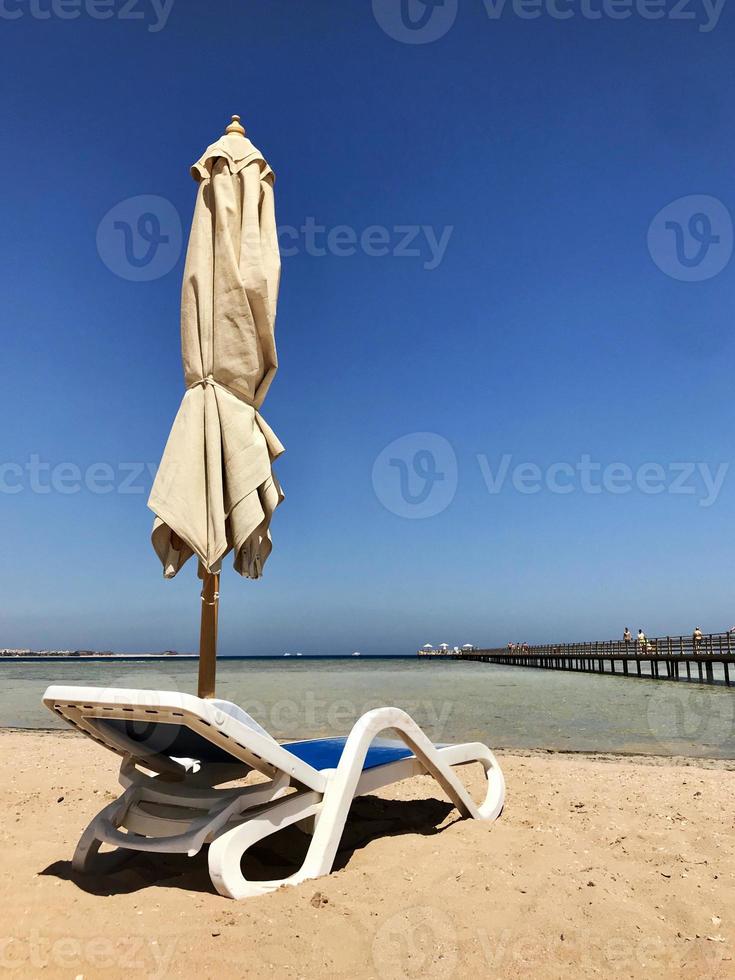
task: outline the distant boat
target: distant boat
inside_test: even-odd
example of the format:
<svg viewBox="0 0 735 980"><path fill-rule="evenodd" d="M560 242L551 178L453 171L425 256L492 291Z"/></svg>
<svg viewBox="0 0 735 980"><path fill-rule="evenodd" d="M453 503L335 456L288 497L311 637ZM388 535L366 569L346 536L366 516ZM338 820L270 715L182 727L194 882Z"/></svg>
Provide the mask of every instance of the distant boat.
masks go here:
<svg viewBox="0 0 735 980"><path fill-rule="evenodd" d="M289 652L287 652L282 655L285 657L289 657L293 655Z"/></svg>
<svg viewBox="0 0 735 980"><path fill-rule="evenodd" d="M302 653L301 652L297 652L296 655L297 657L301 657L302 655Z"/></svg>
<svg viewBox="0 0 735 980"><path fill-rule="evenodd" d="M352 655L353 657L357 657L361 656L361 653L356 651L357 652L353 652Z"/></svg>

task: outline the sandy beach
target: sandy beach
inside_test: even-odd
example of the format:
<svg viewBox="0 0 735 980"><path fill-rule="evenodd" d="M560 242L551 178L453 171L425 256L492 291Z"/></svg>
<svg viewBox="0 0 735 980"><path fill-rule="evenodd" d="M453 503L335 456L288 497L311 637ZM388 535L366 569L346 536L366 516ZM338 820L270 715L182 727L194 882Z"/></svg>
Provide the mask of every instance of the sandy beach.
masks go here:
<svg viewBox="0 0 735 980"><path fill-rule="evenodd" d="M499 976L735 977L735 851L732 846L735 803L735 763L570 755L498 753L509 786L506 808L493 825L460 820L429 777L421 777L357 802L334 875L261 898L235 903L213 893L203 853L193 859L136 855L116 874L81 880L71 873L70 860L76 840L89 818L116 793L116 758L75 734L5 731L0 736L5 764L0 779L5 807L0 968L11 975L64 977L185 976L363 977L368 978ZM296 853L303 836L294 831L257 857L266 865L283 867ZM467 785L479 791L480 773L466 769Z"/></svg>

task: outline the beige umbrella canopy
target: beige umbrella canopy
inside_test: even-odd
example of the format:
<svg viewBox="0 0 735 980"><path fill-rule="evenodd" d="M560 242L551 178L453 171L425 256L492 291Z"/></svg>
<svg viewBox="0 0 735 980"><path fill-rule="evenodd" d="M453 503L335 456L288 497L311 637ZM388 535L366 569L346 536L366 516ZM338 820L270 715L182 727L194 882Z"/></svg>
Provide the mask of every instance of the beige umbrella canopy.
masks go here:
<svg viewBox="0 0 735 980"><path fill-rule="evenodd" d="M258 412L278 367L274 333L280 266L273 193L274 174L261 154L247 138L235 115L224 136L210 146L191 169L198 189L184 272L181 303L182 354L186 389L172 428L148 502L156 515L151 539L168 578L174 577L192 555L198 556L200 577L204 580L199 694L213 696L219 575L222 559L232 550L235 569L243 576L257 579L271 550L270 519L283 495L271 465L284 448Z"/></svg>

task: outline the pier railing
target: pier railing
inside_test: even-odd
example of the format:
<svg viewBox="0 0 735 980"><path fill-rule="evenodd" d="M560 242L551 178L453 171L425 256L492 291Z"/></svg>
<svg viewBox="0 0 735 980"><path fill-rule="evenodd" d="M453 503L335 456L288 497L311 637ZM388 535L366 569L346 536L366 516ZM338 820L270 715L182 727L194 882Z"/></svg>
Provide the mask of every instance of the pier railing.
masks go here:
<svg viewBox="0 0 735 980"><path fill-rule="evenodd" d="M460 650L441 649L437 651L419 650L419 655L458 660L476 661L508 666L614 674L654 678L667 677L675 681L686 674L686 679L717 683L721 674L727 687L731 684L730 669L735 663L735 636L732 632L701 635L679 635L641 639L596 641L575 643L491 648L468 648Z"/></svg>
<svg viewBox="0 0 735 980"><path fill-rule="evenodd" d="M613 657L654 655L661 656L727 656L735 653L735 632L729 631L724 633L703 634L701 639L695 639L692 634L657 637L647 637L643 642L634 637L628 642L621 640L609 640L568 643L488 648L475 648L471 650L418 650L420 656L443 656L456 657L471 654L482 654L521 659L525 657L552 656L586 656Z"/></svg>

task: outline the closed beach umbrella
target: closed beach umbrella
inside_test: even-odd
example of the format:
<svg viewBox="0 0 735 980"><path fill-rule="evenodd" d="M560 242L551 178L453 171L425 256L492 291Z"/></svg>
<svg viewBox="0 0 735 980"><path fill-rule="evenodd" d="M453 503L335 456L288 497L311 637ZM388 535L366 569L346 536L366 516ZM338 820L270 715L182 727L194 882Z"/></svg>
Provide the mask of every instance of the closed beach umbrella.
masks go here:
<svg viewBox="0 0 735 980"><path fill-rule="evenodd" d="M203 581L199 681L199 696L214 696L214 687L219 577L222 559L232 550L235 570L244 577L259 578L271 549L269 522L283 495L271 465L284 449L259 412L277 368L274 329L280 269L273 191L274 175L259 150L247 139L236 115L224 136L211 145L191 169L198 188L186 260L181 299L181 336L185 389L149 499L149 506L156 515L151 540L168 579L176 575L191 556L197 556L199 574Z"/></svg>

